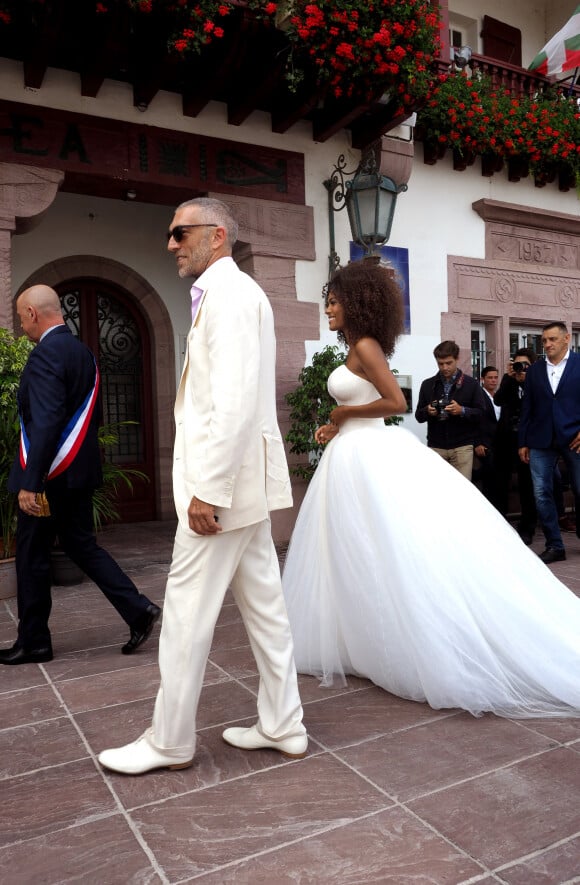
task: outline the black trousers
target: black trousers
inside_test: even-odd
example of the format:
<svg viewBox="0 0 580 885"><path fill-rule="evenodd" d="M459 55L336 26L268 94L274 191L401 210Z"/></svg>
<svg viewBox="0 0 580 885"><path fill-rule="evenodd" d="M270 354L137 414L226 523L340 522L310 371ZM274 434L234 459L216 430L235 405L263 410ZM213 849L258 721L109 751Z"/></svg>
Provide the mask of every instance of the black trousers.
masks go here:
<svg viewBox="0 0 580 885"><path fill-rule="evenodd" d="M518 523L518 529L531 534L535 531L537 523L537 515L530 466L521 461L518 452L518 440L517 431L499 439L496 445L496 465L498 505L496 505L502 514L506 515L508 511L509 495L512 473L516 471L520 506L520 517Z"/></svg>
<svg viewBox="0 0 580 885"><path fill-rule="evenodd" d="M138 591L135 585L110 555L97 544L93 528L92 511L92 490L67 489L58 479L48 484L47 492L51 513L51 517L36 517L28 515L19 510L16 541L17 598L19 619L17 644L26 649L50 647L51 641L48 623L52 605L50 555L55 539L67 554L100 589L129 626L134 625L150 604L150 600Z"/></svg>

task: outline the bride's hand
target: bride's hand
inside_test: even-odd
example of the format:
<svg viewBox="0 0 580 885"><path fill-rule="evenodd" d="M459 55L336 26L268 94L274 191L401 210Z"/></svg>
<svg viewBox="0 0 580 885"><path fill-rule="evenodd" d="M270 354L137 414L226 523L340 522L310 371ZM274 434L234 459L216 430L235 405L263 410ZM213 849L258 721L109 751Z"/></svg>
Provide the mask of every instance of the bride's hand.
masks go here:
<svg viewBox="0 0 580 885"><path fill-rule="evenodd" d="M347 419L348 415L348 406L336 406L330 413L329 417L331 425L335 425L338 427Z"/></svg>
<svg viewBox="0 0 580 885"><path fill-rule="evenodd" d="M335 424L331 423L322 426L315 431L314 438L319 445L326 445L338 432L339 428Z"/></svg>

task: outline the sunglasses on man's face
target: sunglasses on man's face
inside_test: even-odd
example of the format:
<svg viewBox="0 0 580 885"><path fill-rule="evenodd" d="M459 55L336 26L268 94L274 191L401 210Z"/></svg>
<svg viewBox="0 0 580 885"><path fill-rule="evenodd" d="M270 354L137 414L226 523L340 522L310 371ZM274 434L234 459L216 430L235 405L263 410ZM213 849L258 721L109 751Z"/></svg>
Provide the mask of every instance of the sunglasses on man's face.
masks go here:
<svg viewBox="0 0 580 885"><path fill-rule="evenodd" d="M173 238L176 243L181 243L185 236L188 229L204 227L217 227L217 223L206 223L202 224L189 224L177 225L167 232L167 243Z"/></svg>

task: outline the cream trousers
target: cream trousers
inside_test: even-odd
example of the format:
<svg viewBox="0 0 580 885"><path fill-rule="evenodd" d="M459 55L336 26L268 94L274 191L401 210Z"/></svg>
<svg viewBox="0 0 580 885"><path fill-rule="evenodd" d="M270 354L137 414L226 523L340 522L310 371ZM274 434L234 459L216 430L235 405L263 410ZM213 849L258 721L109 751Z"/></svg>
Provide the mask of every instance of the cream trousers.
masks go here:
<svg viewBox="0 0 580 885"><path fill-rule="evenodd" d="M230 587L241 614L260 675L257 704L259 729L268 738L279 739L304 733L291 634L281 584L279 565L271 534L270 519L243 528L210 536L192 536L179 526L176 533L172 562L167 582L159 647L160 686L155 704L150 741L158 749L172 751L175 755L192 756L195 749L196 714L206 666L216 623L226 591ZM230 718L224 710L224 720Z"/></svg>

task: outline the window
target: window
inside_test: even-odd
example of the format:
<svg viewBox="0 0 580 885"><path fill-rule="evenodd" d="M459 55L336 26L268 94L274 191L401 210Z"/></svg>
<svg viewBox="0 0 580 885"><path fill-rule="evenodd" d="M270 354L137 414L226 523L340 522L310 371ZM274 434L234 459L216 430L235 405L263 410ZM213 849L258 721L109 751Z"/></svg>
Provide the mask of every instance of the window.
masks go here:
<svg viewBox="0 0 580 885"><path fill-rule="evenodd" d="M473 52L478 52L478 34L479 28L477 20L450 11L449 18L449 36L451 52L451 56L453 56L453 48L459 48L463 46L470 46Z"/></svg>
<svg viewBox="0 0 580 885"><path fill-rule="evenodd" d="M486 328L484 324L473 324L471 328L471 365L473 377L480 381L482 369L486 366L487 362L486 333Z"/></svg>
<svg viewBox="0 0 580 885"><path fill-rule="evenodd" d="M483 44L483 54L491 58L521 67L522 62L521 41L521 30L488 16L484 16L482 32Z"/></svg>

